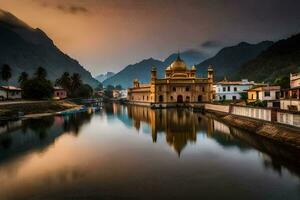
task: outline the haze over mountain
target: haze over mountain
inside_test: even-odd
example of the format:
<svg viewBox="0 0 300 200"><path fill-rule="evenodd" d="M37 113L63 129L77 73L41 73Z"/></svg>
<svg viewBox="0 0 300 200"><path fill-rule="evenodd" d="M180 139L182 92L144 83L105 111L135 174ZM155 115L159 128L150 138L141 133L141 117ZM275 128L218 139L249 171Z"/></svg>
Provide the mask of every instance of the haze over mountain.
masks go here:
<svg viewBox="0 0 300 200"><path fill-rule="evenodd" d="M243 65L237 75L238 76L246 75L251 79L269 82L279 77L288 76L292 72L300 72L300 33L297 34L286 39L280 40L276 42L271 46L261 53L259 56Z"/></svg>
<svg viewBox="0 0 300 200"><path fill-rule="evenodd" d="M97 76L94 78L100 82L102 82L107 79L115 75L115 73L113 72L105 72L107 73L97 75Z"/></svg>
<svg viewBox="0 0 300 200"><path fill-rule="evenodd" d="M236 75L239 71L242 65L259 55L261 52L273 44L274 43L269 41L265 41L257 44L251 44L244 42L242 42L234 46L226 47L222 49L214 56L205 60L204 59L208 56L203 53L198 51L193 50L185 51L180 54L181 57L190 68L193 64L197 64L197 72L198 76L207 76L207 68L211 63L214 68L216 76L216 80L219 80L226 76L229 78L236 78ZM150 79L150 71L152 66L156 66L159 78L164 77L165 68L169 65L176 59L178 53L174 53L167 58L163 61L152 59L148 59L132 65L126 67L118 73L110 78L104 81L104 85L115 85L120 84L124 87L132 86L132 81L137 78L143 83L148 83ZM242 74L243 77L247 78L247 74Z"/></svg>
<svg viewBox="0 0 300 200"><path fill-rule="evenodd" d="M107 79L102 83L105 85L118 85L118 84L122 85L122 87L126 88L130 86L132 86L132 82L134 79L138 79L142 83L148 83L150 80L150 71L154 65L157 69L157 76L160 78L164 77L165 68L175 60L178 54L179 53L174 53L169 56L163 61L151 58L142 60L143 61L130 65L126 66L124 69L117 73L113 76ZM204 60L208 56L204 53L196 50L188 50L181 53L180 54L181 58L185 60L185 61L188 65L192 65L200 62Z"/></svg>
<svg viewBox="0 0 300 200"><path fill-rule="evenodd" d="M241 66L250 60L255 58L263 51L269 47L274 43L270 41L264 41L256 44L251 44L244 42L242 42L234 46L226 47L222 49L214 56L208 59L197 65L197 74L200 76L206 76L206 69L209 64L213 64L215 75L215 80L221 80L225 76L229 79L238 78L236 79L244 78L248 78L247 73L241 73L239 78L236 74L241 70ZM204 70L200 70L203 69L204 67Z"/></svg>
<svg viewBox="0 0 300 200"><path fill-rule="evenodd" d="M48 73L48 78L53 81L60 77L62 73L66 71L70 73L79 73L83 81L93 86L97 86L98 81L93 78L89 72L85 69L76 61L58 49L53 42L43 31L38 28L34 29L10 13L0 10L0 65L7 64L11 66L12 70L12 79L10 80L10 84L17 84L17 80L20 73L24 71L32 75L35 70L40 66L44 67Z"/></svg>

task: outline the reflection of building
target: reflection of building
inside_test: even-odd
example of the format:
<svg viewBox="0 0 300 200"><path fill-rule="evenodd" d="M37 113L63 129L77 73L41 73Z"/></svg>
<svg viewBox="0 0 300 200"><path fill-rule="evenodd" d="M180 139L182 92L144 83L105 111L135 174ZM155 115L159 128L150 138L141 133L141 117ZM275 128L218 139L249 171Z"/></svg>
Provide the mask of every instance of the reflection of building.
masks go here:
<svg viewBox="0 0 300 200"><path fill-rule="evenodd" d="M215 100L219 101L224 100L238 100L241 98L240 94L243 93L247 93L246 90L250 89L255 84L252 80L250 83L247 79L243 79L240 81L229 81L225 79L224 80L217 83L216 84L216 91Z"/></svg>
<svg viewBox="0 0 300 200"><path fill-rule="evenodd" d="M166 68L165 73L165 78L159 79L157 77L156 68L153 68L151 72L151 80L150 84L140 84L138 80L134 80L133 84L133 88L128 88L128 96L127 98L131 103L148 105L153 104L167 105L174 104L189 102L207 102L212 100L213 96L213 90L212 86L213 80L213 71L212 66L209 66L208 71L208 78L198 78L196 75L196 68L194 65L190 71L178 54L177 59Z"/></svg>

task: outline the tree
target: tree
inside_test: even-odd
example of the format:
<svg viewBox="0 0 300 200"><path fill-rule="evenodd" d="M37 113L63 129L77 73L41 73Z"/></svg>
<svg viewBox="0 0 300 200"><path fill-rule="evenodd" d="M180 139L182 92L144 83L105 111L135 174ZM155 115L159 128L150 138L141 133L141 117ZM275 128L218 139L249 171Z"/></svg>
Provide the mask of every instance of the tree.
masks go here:
<svg viewBox="0 0 300 200"><path fill-rule="evenodd" d="M285 89L290 88L290 78L287 76L283 76L285 77L276 78L274 82L272 82L276 85L282 86L281 87L281 89Z"/></svg>
<svg viewBox="0 0 300 200"><path fill-rule="evenodd" d="M115 89L113 85L107 85L106 88L106 90L111 91Z"/></svg>
<svg viewBox="0 0 300 200"><path fill-rule="evenodd" d="M98 91L99 91L103 89L103 83L102 85L101 81L95 89Z"/></svg>
<svg viewBox="0 0 300 200"><path fill-rule="evenodd" d="M10 66L6 64L5 63L2 67L0 74L1 72L1 79L7 83L7 87L8 86L8 82L12 75L11 71L12 71ZM8 90L7 92L7 100L8 98Z"/></svg>
<svg viewBox="0 0 300 200"><path fill-rule="evenodd" d="M23 93L25 98L32 99L47 99L52 97L53 93L53 87L51 81L48 80L35 77L35 78L27 80L24 84L23 87Z"/></svg>
<svg viewBox="0 0 300 200"><path fill-rule="evenodd" d="M67 90L68 94L70 92L72 83L70 75L68 72L64 72L61 77L56 80L56 84L62 87L66 90Z"/></svg>
<svg viewBox="0 0 300 200"><path fill-rule="evenodd" d="M74 96L77 97L88 98L92 96L93 94L93 90L91 86L87 84L84 84L80 86L75 92Z"/></svg>
<svg viewBox="0 0 300 200"><path fill-rule="evenodd" d="M35 73L34 74L36 78L41 79L46 79L47 75L47 73L46 69L45 69L42 67L38 67Z"/></svg>
<svg viewBox="0 0 300 200"><path fill-rule="evenodd" d="M116 85L115 89L118 90L122 90L122 86L120 85Z"/></svg>
<svg viewBox="0 0 300 200"><path fill-rule="evenodd" d="M73 73L72 77L71 78L71 83L72 81L71 85L71 89L74 91L78 89L80 89L78 88L82 85L82 81L80 75L77 73Z"/></svg>
<svg viewBox="0 0 300 200"><path fill-rule="evenodd" d="M21 87L22 88L24 84L28 79L29 76L28 73L24 72L22 72L19 77L18 81Z"/></svg>

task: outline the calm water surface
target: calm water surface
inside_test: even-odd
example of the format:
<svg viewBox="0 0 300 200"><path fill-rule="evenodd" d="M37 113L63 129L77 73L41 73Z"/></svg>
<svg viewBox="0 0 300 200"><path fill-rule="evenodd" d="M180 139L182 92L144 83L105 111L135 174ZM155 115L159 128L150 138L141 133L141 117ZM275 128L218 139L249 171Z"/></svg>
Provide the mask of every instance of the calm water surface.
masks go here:
<svg viewBox="0 0 300 200"><path fill-rule="evenodd" d="M144 107L124 106L111 104L104 106L100 112L96 113L87 112L74 115L16 121L0 125L0 200L18 199L22 200L33 199L143 199L283 199L300 199L300 153L262 138L223 124L207 115L197 114L184 110L152 110Z"/></svg>

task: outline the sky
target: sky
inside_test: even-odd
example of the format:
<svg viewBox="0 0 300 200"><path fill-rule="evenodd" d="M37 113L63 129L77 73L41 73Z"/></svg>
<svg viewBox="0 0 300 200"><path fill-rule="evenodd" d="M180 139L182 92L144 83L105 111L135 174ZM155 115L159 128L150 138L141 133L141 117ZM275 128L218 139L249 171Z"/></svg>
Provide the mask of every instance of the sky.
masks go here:
<svg viewBox="0 0 300 200"><path fill-rule="evenodd" d="M294 0L50 0L0 0L0 8L10 12L34 28L40 28L48 35L61 50L77 60L94 75L110 71L117 72L126 66L148 58L164 59L173 52L195 49L212 55L225 46L234 45L242 41L256 43L265 40L278 40L300 32L300 0Z"/></svg>

